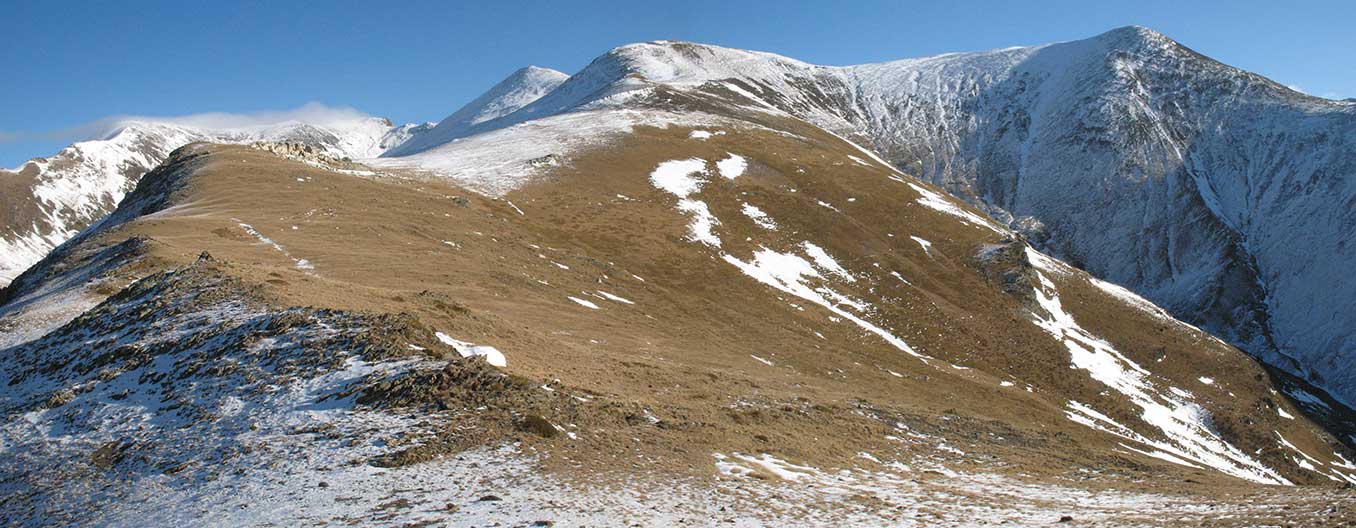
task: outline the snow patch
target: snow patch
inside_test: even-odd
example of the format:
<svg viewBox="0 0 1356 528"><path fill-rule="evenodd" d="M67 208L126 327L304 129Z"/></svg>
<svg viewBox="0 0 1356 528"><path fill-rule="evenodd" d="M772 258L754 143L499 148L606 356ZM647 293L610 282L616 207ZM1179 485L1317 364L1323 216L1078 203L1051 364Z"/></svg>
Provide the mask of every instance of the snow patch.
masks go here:
<svg viewBox="0 0 1356 528"><path fill-rule="evenodd" d="M907 343L890 332L859 317L838 306L827 298L824 293L837 293L827 288L813 289L806 282L811 279L825 279L809 261L797 255L777 252L763 247L754 253L752 260L745 262L731 255L722 255L722 259L734 266L750 277L777 290L816 304L843 318L848 320L865 330L880 337L891 345L906 353L926 361L930 358L915 351Z"/></svg>
<svg viewBox="0 0 1356 528"><path fill-rule="evenodd" d="M766 213L757 207L747 203L741 203L741 211L757 225L763 229L775 231L778 227L775 221Z"/></svg>
<svg viewBox="0 0 1356 528"><path fill-rule="evenodd" d="M915 202L931 209L959 218L963 223L987 228L998 233L1005 233L1005 229L985 218L965 210L941 195L909 181L909 186L921 195Z"/></svg>
<svg viewBox="0 0 1356 528"><path fill-rule="evenodd" d="M924 251L928 256L932 257L932 243L929 241L919 237L915 236L910 236L910 238L918 244Z"/></svg>
<svg viewBox="0 0 1356 528"><path fill-rule="evenodd" d="M730 153L728 157L716 163L719 173L724 177L732 180L742 175L745 171L747 167L747 161L744 157Z"/></svg>
<svg viewBox="0 0 1356 528"><path fill-rule="evenodd" d="M293 257L285 248L270 238L265 236L252 226L242 222L238 222L239 226L262 243L271 247L280 253L285 257L293 261L295 268L308 272L314 270L314 267L310 261L306 259Z"/></svg>
<svg viewBox="0 0 1356 528"><path fill-rule="evenodd" d="M610 300L630 305L636 304L632 301L610 293L602 290L598 290L597 293L602 296Z"/></svg>
<svg viewBox="0 0 1356 528"><path fill-rule="evenodd" d="M572 296L567 296L568 299L582 306L595 310L599 310L600 307L594 303L590 301Z"/></svg>
<svg viewBox="0 0 1356 528"><path fill-rule="evenodd" d="M704 181L696 176L706 172L706 161L699 158L689 158L689 159L666 161L659 164L650 174L650 180L653 186L681 198L685 198L694 193L700 191Z"/></svg>
<svg viewBox="0 0 1356 528"><path fill-rule="evenodd" d="M484 357L487 363L493 366L502 368L507 366L506 358L501 352L494 347L482 345L475 345L468 342L457 340L441 332L435 332L435 336L442 342L452 347L464 358L477 357Z"/></svg>
<svg viewBox="0 0 1356 528"><path fill-rule="evenodd" d="M855 282L855 278L821 247L807 241L802 243L802 245L817 267L849 282Z"/></svg>

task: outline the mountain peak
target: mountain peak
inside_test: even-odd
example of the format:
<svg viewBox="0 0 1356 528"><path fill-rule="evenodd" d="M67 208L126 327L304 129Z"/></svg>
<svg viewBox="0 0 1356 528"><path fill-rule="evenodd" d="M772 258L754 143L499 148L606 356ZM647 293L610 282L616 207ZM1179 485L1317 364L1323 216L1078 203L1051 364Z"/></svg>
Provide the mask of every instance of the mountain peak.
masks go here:
<svg viewBox="0 0 1356 528"><path fill-rule="evenodd" d="M1164 49L1179 45L1176 41L1165 35L1150 28L1137 25L1129 25L1112 29L1090 39L1104 44L1111 48L1142 49L1146 48L1155 49Z"/></svg>
<svg viewBox="0 0 1356 528"><path fill-rule="evenodd" d="M556 70L530 65L515 71L494 86L441 121L432 129L391 150L387 155L400 156L417 153L469 134L480 124L508 115L544 96L566 81L571 76Z"/></svg>
<svg viewBox="0 0 1356 528"><path fill-rule="evenodd" d="M539 81L541 82L562 81L570 76L569 75L553 69L541 67L533 65L528 65L515 71L498 84L502 85L507 83L520 82L530 82Z"/></svg>
<svg viewBox="0 0 1356 528"><path fill-rule="evenodd" d="M534 65L527 65L515 71L513 75L529 75L538 76L559 77L561 78L568 77L568 74L549 68L541 67Z"/></svg>
<svg viewBox="0 0 1356 528"><path fill-rule="evenodd" d="M747 68L764 69L770 68L797 69L813 67L806 63L772 53L731 48L693 42L661 40L620 46L599 57L587 70L600 63L615 62L626 74L634 74L651 81L669 83L700 82L714 78L740 77L747 74Z"/></svg>

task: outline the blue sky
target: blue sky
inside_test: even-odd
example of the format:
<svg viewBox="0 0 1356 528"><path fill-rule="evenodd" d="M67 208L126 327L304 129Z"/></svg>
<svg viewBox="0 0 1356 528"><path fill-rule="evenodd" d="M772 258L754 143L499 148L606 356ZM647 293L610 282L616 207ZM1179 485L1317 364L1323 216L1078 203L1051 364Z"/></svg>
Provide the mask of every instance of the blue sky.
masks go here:
<svg viewBox="0 0 1356 528"><path fill-rule="evenodd" d="M28 2L0 0L5 44L0 47L0 167L12 167L31 157L50 154L89 131L87 124L113 115L177 115L207 112L249 113L297 108L309 102L352 107L399 122L439 120L517 68L531 63L572 73L606 50L624 43L659 39L688 40L775 52L818 64L848 64L1086 38L1118 26L1137 24L1153 28L1202 53L1322 97L1356 97L1356 1L1316 2L1301 6L1283 2L1108 2L1064 1L790 2L695 1L673 2L149 2Z"/></svg>

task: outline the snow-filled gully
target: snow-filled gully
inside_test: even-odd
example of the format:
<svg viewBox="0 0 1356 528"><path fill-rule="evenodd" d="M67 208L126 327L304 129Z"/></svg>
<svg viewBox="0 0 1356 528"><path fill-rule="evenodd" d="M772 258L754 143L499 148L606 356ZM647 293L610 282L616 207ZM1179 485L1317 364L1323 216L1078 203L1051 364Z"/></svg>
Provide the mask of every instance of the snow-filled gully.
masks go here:
<svg viewBox="0 0 1356 528"><path fill-rule="evenodd" d="M1156 440L1140 434L1086 405L1075 401L1069 401L1067 415L1073 421L1149 447L1148 451L1121 445L1139 453L1184 465L1208 467L1236 477L1267 484L1292 484L1288 480L1222 439L1210 426L1211 416L1206 409L1188 400L1190 394L1184 391L1169 393L1158 390L1150 380L1150 373L1120 353L1108 342L1083 329L1062 307L1056 286L1046 275L1050 273L1064 274L1066 270L1053 260L1029 248L1026 254L1037 270L1040 286L1034 289L1037 301L1049 316L1036 318L1035 323L1058 340L1069 350L1072 368L1086 371L1092 378L1124 396L1141 409L1140 420L1159 429L1166 440Z"/></svg>

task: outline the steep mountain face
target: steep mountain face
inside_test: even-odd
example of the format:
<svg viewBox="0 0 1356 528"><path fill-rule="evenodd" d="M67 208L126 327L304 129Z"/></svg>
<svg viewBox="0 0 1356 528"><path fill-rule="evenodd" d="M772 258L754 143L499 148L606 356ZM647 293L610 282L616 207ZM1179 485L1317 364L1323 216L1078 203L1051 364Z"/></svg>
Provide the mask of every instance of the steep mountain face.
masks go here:
<svg viewBox="0 0 1356 528"><path fill-rule="evenodd" d="M1288 401L1254 360L1134 294L1045 255L1016 232L832 132L754 98L751 84L607 78L589 68L541 99L496 120L505 125L411 155L351 162L305 158L277 145L187 145L141 179L110 216L51 253L0 294L0 495L0 511L15 524L527 524L537 522L670 525L714 517L738 525L1047 524L1069 514L1098 525L1321 524L1347 521L1351 491L1318 485L1356 482L1352 451ZM594 64L618 73L631 66L616 52ZM1328 429L1350 427L1350 416L1332 407Z"/></svg>
<svg viewBox="0 0 1356 528"><path fill-rule="evenodd" d="M792 115L868 145L901 170L940 185L1029 237L1044 249L1114 283L1122 284L1274 365L1325 388L1348 401L1356 397L1356 337L1355 282L1339 280L1347 263L1355 256L1356 204L1356 104L1310 97L1200 55L1151 30L1129 26L1083 41L845 67L815 66L776 55L680 42L641 43L611 50L549 94L516 112L482 124L481 131L507 128L541 116L588 112L664 86L702 86L749 107ZM477 169L430 150L392 166L436 166L481 182ZM523 144L524 152L549 150Z"/></svg>
<svg viewBox="0 0 1356 528"><path fill-rule="evenodd" d="M164 160L171 151L191 142L246 143L261 141L295 143L310 146L319 153L338 158L371 158L427 129L420 125L394 126L383 118L361 118L339 123L313 124L291 122L249 128L216 130L158 122L127 122L104 139L75 143L52 157L34 159L13 170L0 170L0 247L0 286L7 283L58 245L110 212L141 176Z"/></svg>
<svg viewBox="0 0 1356 528"><path fill-rule="evenodd" d="M570 76L561 72L529 65L515 72L483 94L441 121L430 131L415 140L403 143L384 154L391 156L400 156L414 154L438 145L473 134L477 126L512 113L552 91Z"/></svg>
<svg viewBox="0 0 1356 528"><path fill-rule="evenodd" d="M891 64L855 69L863 92L855 103L860 112L846 115L894 163L944 186L1024 231L1042 246L1100 277L1128 287L1277 366L1300 375L1348 399L1356 396L1355 310L1351 310L1356 284L1339 277L1356 252L1349 243L1356 226L1356 155L1356 105L1313 98L1203 57L1154 32L1128 27L1085 41L972 56L938 58L939 64L901 68Z"/></svg>

